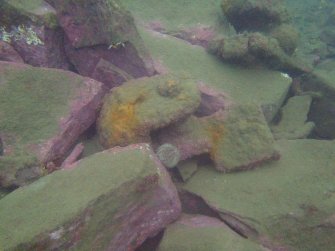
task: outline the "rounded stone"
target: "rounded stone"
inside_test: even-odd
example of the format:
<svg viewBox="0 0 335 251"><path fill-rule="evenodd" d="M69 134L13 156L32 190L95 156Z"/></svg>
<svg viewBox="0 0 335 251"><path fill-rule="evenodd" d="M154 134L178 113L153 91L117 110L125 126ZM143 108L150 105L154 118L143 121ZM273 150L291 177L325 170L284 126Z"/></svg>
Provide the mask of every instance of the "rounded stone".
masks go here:
<svg viewBox="0 0 335 251"><path fill-rule="evenodd" d="M168 168L172 168L176 166L178 163L180 159L180 153L178 149L178 148L173 145L169 144L162 144L157 150L157 155L162 164Z"/></svg>

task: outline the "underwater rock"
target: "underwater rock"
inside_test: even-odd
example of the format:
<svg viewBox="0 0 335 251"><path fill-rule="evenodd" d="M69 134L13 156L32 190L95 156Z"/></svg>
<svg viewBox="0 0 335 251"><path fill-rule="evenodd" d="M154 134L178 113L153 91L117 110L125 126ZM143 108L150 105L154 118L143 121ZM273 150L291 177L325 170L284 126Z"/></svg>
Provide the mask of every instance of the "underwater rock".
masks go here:
<svg viewBox="0 0 335 251"><path fill-rule="evenodd" d="M168 143L173 145L179 149L180 153L180 159L184 160L200 154L208 153L215 166L219 171L228 172L252 168L260 165L269 160L274 160L279 158L279 153L275 150L273 137L261 110L257 105L231 105L226 112L220 111L210 116L198 118L193 116L182 122L172 125L157 133L155 140L156 145Z"/></svg>
<svg viewBox="0 0 335 251"><path fill-rule="evenodd" d="M0 41L0 61L6 61L10 62L23 63L23 59L21 57L15 50L11 45L3 41Z"/></svg>
<svg viewBox="0 0 335 251"><path fill-rule="evenodd" d="M98 122L98 129L102 145L107 148L115 146L125 146L133 143L146 142L150 142L150 132L157 129L164 127L188 116L196 110L200 103L200 94L196 84L192 80L169 75L165 75L147 78L147 77L129 81L121 86L116 88L105 98L101 113Z"/></svg>
<svg viewBox="0 0 335 251"><path fill-rule="evenodd" d="M64 50L63 41L64 33L58 25L55 10L46 2L39 0L20 1L18 0L5 0L0 3L0 27L4 28L2 32L6 32L7 36L6 40L10 43L23 59L25 63L35 66L43 67L64 69L66 70L70 69L70 65L66 57Z"/></svg>
<svg viewBox="0 0 335 251"><path fill-rule="evenodd" d="M296 49L298 45L299 39L299 34L298 32L292 25L288 24L283 24L279 26L278 26L271 30L270 35L277 40L280 46L288 55L292 55Z"/></svg>
<svg viewBox="0 0 335 251"><path fill-rule="evenodd" d="M40 171L39 176L46 172L45 167L49 166L54 168L60 165L81 134L95 122L104 92L102 84L94 80L82 77L73 73L61 70L32 67L28 65L5 62L0 62L0 130L4 145L4 155L0 160L0 186L7 187L22 185L26 182L17 182L16 172L38 166Z"/></svg>
<svg viewBox="0 0 335 251"><path fill-rule="evenodd" d="M207 116L211 115L220 110L224 110L225 107L229 102L224 92L216 90L216 89L204 84L205 83L200 83L198 86L199 90L201 94L201 100L200 104L198 108L195 112L194 115L198 116L199 117Z"/></svg>
<svg viewBox="0 0 335 251"><path fill-rule="evenodd" d="M221 39L215 40L212 41L209 49L210 52L215 54L225 61L236 63L248 66L255 65L263 65L273 69L294 74L300 74L311 71L310 69L297 59L289 56L285 52L281 47L277 39L256 32L254 33L247 33L239 34Z"/></svg>
<svg viewBox="0 0 335 251"><path fill-rule="evenodd" d="M118 147L95 154L78 162L70 169L56 171L32 184L19 189L0 200L0 242L4 250L11 250L15 249L28 251L43 250L67 250L71 249L100 251L105 250L133 251L147 238L155 235L172 222L177 219L181 212L181 206L176 189L165 169L147 144L139 144L122 148Z"/></svg>
<svg viewBox="0 0 335 251"><path fill-rule="evenodd" d="M259 251L264 250L260 245L242 237L233 231L223 222L215 218L201 215L189 215L183 214L179 220L168 226L160 243L157 251L189 251L220 250L248 250Z"/></svg>
<svg viewBox="0 0 335 251"><path fill-rule="evenodd" d="M335 75L334 66L335 65L334 61L330 61L327 63L325 62L320 64L314 71L308 74L304 74L301 79L300 84L300 92L309 94L307 93L315 94L317 98L313 100L308 116L309 120L315 122L315 128L313 132L316 136L321 138L328 139L335 139L335 95L335 83L334 79Z"/></svg>
<svg viewBox="0 0 335 251"><path fill-rule="evenodd" d="M261 109L256 105L233 105L224 117L224 120L222 124L222 132L218 131L216 124L220 120L211 122L212 123L212 135L213 143L210 155L215 165L218 170L227 172L252 168L260 165L269 160L276 160L279 158L279 154L275 147L275 143L273 137L265 119Z"/></svg>
<svg viewBox="0 0 335 251"><path fill-rule="evenodd" d="M288 100L286 105L282 109L281 114L281 118L278 124L271 126L272 131L275 139L294 139L305 138L311 133L315 126L314 122L306 122L312 101L312 97L308 95L302 96L295 96L289 99Z"/></svg>
<svg viewBox="0 0 335 251"><path fill-rule="evenodd" d="M198 169L197 161L192 159L188 160L186 160L179 163L178 162L177 169L179 174L183 181L185 182L189 179L195 174Z"/></svg>
<svg viewBox="0 0 335 251"><path fill-rule="evenodd" d="M220 174L209 165L201 165L196 173L183 185L184 189L202 198L214 209L221 214L230 214L242 223L255 229L260 237L265 235L272 241L276 241L283 245L291 247L287 249L269 249L273 250L321 250L331 251L335 244L335 232L331 228L323 229L318 226L334 214L334 165L335 157L334 153L335 141L304 139L297 140L281 140L277 141L281 156L280 160L264 164L263 168L256 169L248 172ZM246 236L252 238L254 236Z"/></svg>
<svg viewBox="0 0 335 251"><path fill-rule="evenodd" d="M288 12L284 5L282 1L253 0L223 0L221 4L222 11L237 31L246 30L256 31L266 30L274 26L288 21L289 17Z"/></svg>
<svg viewBox="0 0 335 251"><path fill-rule="evenodd" d="M132 78L137 78L145 76L150 76L154 74L154 69L152 60L137 30L132 15L123 6L118 0L86 0L82 1L68 0L47 0L56 9L58 21L66 33L65 46L67 55L72 63L80 74L94 78L111 88L129 80L128 75Z"/></svg>
<svg viewBox="0 0 335 251"><path fill-rule="evenodd" d="M166 168L171 168L175 167L178 163L180 159L180 154L178 149L174 146L170 144L164 144L159 147L158 148L156 153L158 158Z"/></svg>

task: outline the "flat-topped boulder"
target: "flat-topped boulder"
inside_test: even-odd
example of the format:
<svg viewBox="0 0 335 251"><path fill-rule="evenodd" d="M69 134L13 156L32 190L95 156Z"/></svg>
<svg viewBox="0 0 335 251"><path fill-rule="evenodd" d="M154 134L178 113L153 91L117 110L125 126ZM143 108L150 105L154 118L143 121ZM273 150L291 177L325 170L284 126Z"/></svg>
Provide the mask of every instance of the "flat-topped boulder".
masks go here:
<svg viewBox="0 0 335 251"><path fill-rule="evenodd" d="M196 84L192 79L183 78L171 75L163 75L147 78L142 78L130 81L119 87L113 89L111 93L105 98L101 113L98 122L98 126L101 143L106 147L123 146L134 143L145 142L150 142L150 132L157 129L164 127L188 116L196 110L200 103L200 93Z"/></svg>
<svg viewBox="0 0 335 251"><path fill-rule="evenodd" d="M216 218L200 215L188 215L184 214L178 221L168 226L165 232L162 240L158 247L158 251L189 251L220 250L259 251L264 250L260 245L253 242L240 236L234 232L224 223Z"/></svg>
<svg viewBox="0 0 335 251"><path fill-rule="evenodd" d="M71 169L57 171L39 180L28 186L20 188L0 200L0 216L1 220L0 233L0 242L4 250L66 250L70 249L79 250L113 250L117 251L134 250L148 237L156 234L179 216L181 208L176 189L166 171L147 144L140 144L122 148L114 148L91 156L75 163Z"/></svg>
<svg viewBox="0 0 335 251"><path fill-rule="evenodd" d="M243 226L248 226L257 231L261 242L265 241L263 235L269 236L271 240L292 248L278 250L304 250L331 251L335 244L335 232L325 224L334 213L335 208L334 197L334 159L335 141L304 139L298 140L281 140L277 142L281 153L281 160L264 164L262 168L246 172L226 174L219 173L211 166L200 166L197 171L187 182L184 189L201 197L227 221L233 219L237 229L243 230Z"/></svg>
<svg viewBox="0 0 335 251"><path fill-rule="evenodd" d="M0 62L0 136L3 142L3 155L0 159L0 186L8 187L21 185L32 179L42 175L49 164L58 166L65 158L71 148L76 142L81 134L95 122L104 92L102 84L94 80L82 77L74 73L61 70L42 68L37 68L26 65L6 62Z"/></svg>

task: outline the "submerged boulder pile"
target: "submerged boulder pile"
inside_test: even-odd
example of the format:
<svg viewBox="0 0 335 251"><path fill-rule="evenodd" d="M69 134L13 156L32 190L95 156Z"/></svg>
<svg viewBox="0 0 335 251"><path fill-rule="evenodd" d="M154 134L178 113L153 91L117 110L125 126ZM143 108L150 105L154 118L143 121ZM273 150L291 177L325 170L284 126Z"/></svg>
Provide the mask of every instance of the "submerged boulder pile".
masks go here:
<svg viewBox="0 0 335 251"><path fill-rule="evenodd" d="M309 70L301 60L291 56L297 47L299 39L298 33L291 23L290 16L282 1L273 1L259 0L255 1L249 0L234 1L230 0L222 0L221 7L223 12L238 34L212 40L209 50L224 60L235 63L241 63L247 65L265 65L271 68L296 74L300 74Z"/></svg>
<svg viewBox="0 0 335 251"><path fill-rule="evenodd" d="M327 116L334 113L334 86L332 82L333 71L329 65L307 74L308 69L294 58L298 37L282 1L248 0L221 0L221 10L237 33L213 40L217 27L191 22L171 37L167 31L148 30L146 25L138 31L131 13L123 6L136 4L132 1L104 0L3 0L0 4L0 250L98 250L126 251L281 250L329 250L335 245L334 222L334 142L305 138L312 137L333 138L333 118L327 120ZM210 39L210 50L225 60L239 65L221 62L204 50ZM153 10L151 1L142 1L149 20ZM287 74L251 65L261 65L294 74L294 80ZM198 7L199 1L189 1L189 6ZM320 113L319 106L327 108ZM171 6L181 6L171 1ZM149 49L155 59L154 64Z"/></svg>

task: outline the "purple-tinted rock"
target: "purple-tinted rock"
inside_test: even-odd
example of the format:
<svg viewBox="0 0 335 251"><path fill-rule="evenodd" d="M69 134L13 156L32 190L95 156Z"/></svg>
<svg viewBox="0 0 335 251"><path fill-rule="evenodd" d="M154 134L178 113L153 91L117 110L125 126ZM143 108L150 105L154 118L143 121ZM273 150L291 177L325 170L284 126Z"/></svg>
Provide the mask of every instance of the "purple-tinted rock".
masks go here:
<svg viewBox="0 0 335 251"><path fill-rule="evenodd" d="M80 74L94 78L104 83L109 87L117 86L129 79L128 76L135 78L153 75L155 71L152 60L136 28L130 12L126 11L120 2L116 0L84 0L80 1L68 0L47 0L56 10L58 19L61 26L65 31L67 38L65 44L67 54L71 62ZM85 7L89 5L89 8Z"/></svg>
<svg viewBox="0 0 335 251"><path fill-rule="evenodd" d="M168 143L174 145L179 151L182 160L201 154L208 153L216 168L220 171L228 172L256 167L269 160L275 160L280 157L274 146L274 139L261 111L257 105L231 105L224 111L220 110L212 115L198 118L193 116L179 123L172 125L157 133L155 140L155 146Z"/></svg>
<svg viewBox="0 0 335 251"><path fill-rule="evenodd" d="M220 110L224 110L225 106L227 102L227 99L224 93L216 90L213 88L208 86L201 82L198 86L201 94L201 102L197 110L194 114L200 117L212 115L214 113Z"/></svg>
<svg viewBox="0 0 335 251"><path fill-rule="evenodd" d="M36 33L38 37L42 42L38 44L30 44L24 39L16 40L12 40L12 44L15 49L20 55L23 58L24 62L33 66L62 69L66 70L70 69L70 64L65 54L63 43L64 37L64 33L61 28L57 27L50 28L43 26L31 25L30 28Z"/></svg>
<svg viewBox="0 0 335 251"><path fill-rule="evenodd" d="M133 251L149 237L156 235L168 225L177 219L181 212L181 207L176 188L165 169L147 144L138 144L123 148L117 147L93 155L74 164L71 169L57 171L28 186L15 191L0 201L0 216L2 220L0 228L0 242L5 250L18 249L27 251L44 250L54 251L75 249L80 250L94 250ZM20 228L20 235L16 232Z"/></svg>
<svg viewBox="0 0 335 251"><path fill-rule="evenodd" d="M40 176L45 171L44 167L52 170L59 167L80 136L84 132L95 122L105 91L102 84L92 79L82 77L71 72L53 69L32 67L28 65L5 62L0 62L0 73L1 77L0 86L0 136L3 141L4 154L0 159L0 186L9 187L22 185L27 181ZM21 177L19 182L17 173L23 174L27 179Z"/></svg>
<svg viewBox="0 0 335 251"><path fill-rule="evenodd" d="M9 44L3 41L0 41L0 61L6 61L19 63L23 63L23 59L21 57L13 47Z"/></svg>

